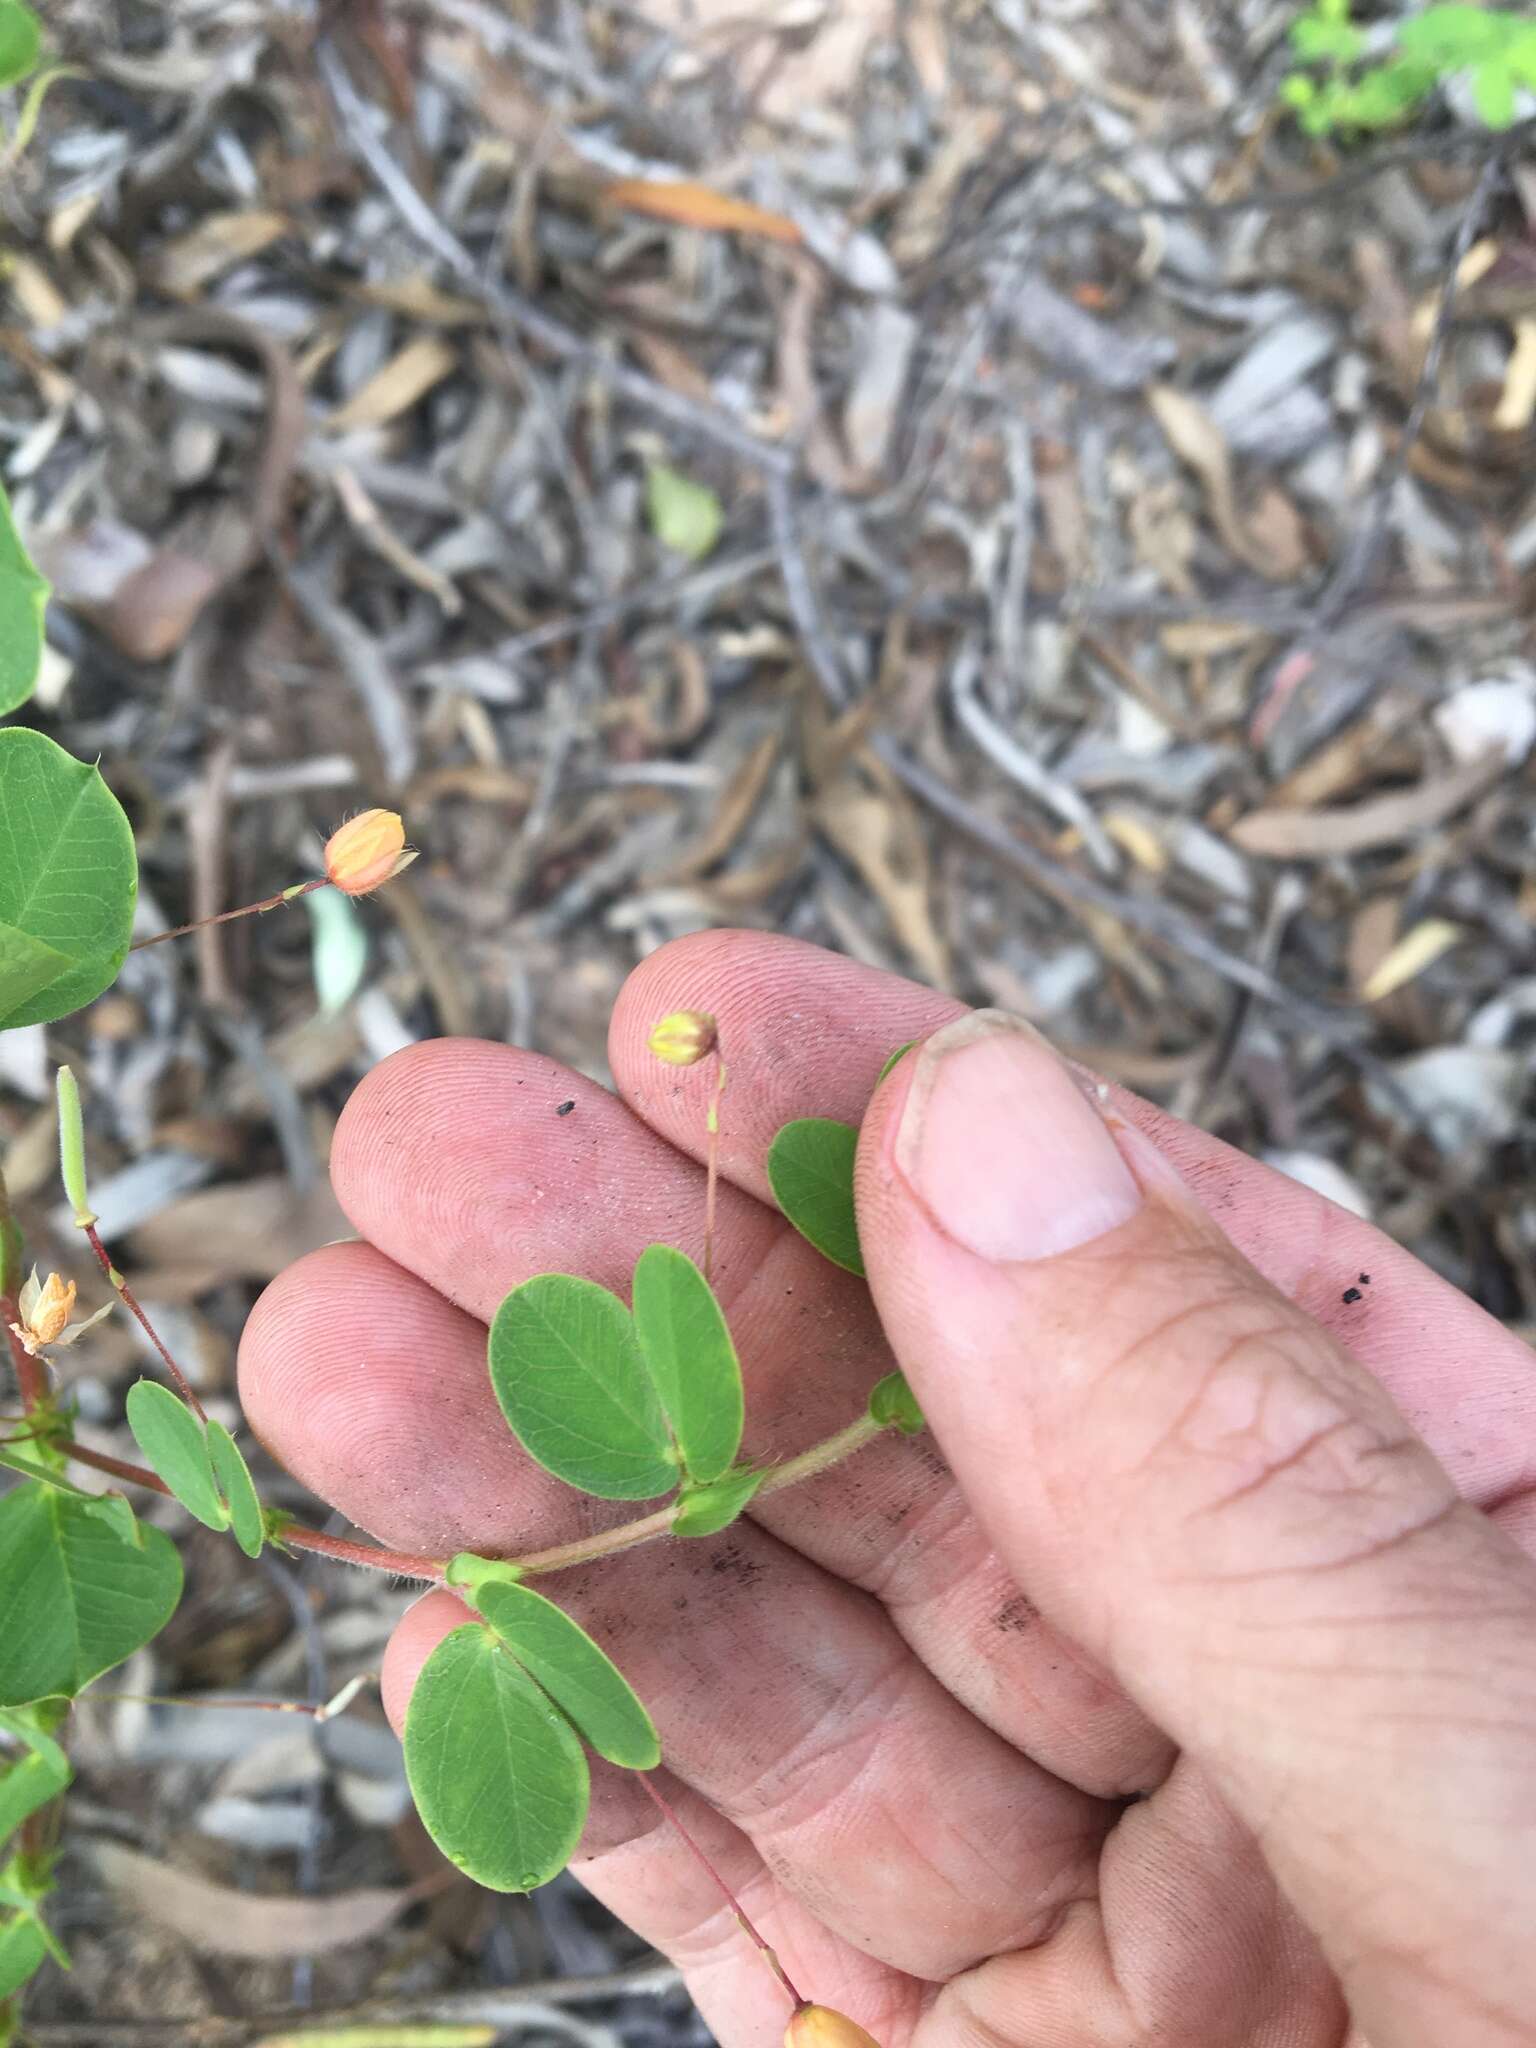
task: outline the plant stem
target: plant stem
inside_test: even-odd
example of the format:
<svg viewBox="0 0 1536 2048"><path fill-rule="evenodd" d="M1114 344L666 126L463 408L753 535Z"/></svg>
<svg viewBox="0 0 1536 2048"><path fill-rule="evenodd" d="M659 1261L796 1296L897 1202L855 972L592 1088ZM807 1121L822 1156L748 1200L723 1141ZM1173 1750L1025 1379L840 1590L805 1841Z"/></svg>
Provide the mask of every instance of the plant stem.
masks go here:
<svg viewBox="0 0 1536 2048"><path fill-rule="evenodd" d="M201 929L276 909L303 896L330 885L327 878L319 877L291 887L268 898L147 937L134 943L129 950L136 952L182 937Z"/></svg>
<svg viewBox="0 0 1536 2048"><path fill-rule="evenodd" d="M706 1169L705 1217L702 1269L706 1283L712 1279L719 1166L720 1129L719 1110L727 1079L726 1063L716 1047L716 1081L706 1115L707 1146Z"/></svg>
<svg viewBox="0 0 1536 2048"><path fill-rule="evenodd" d="M674 1503L649 1515L618 1527L507 1561L526 1574L535 1575L565 1569L638 1546L669 1533L676 1508ZM830 1469L882 1433L885 1428L867 1414L804 1452L771 1469L757 1491L757 1499Z"/></svg>
<svg viewBox="0 0 1536 2048"><path fill-rule="evenodd" d="M206 1424L207 1416L195 1391L159 1336L121 1274L114 1265L94 1224L91 1220L80 1225L108 1280L126 1307L138 1322L170 1374L177 1390L199 1419Z"/></svg>
<svg viewBox="0 0 1536 2048"><path fill-rule="evenodd" d="M341 1562L377 1570L426 1583L444 1583L446 1562L332 1536L297 1524L284 1525L278 1540L288 1548L307 1551ZM71 1460L168 1497L172 1490L152 1471L66 1438L59 1446Z"/></svg>
<svg viewBox="0 0 1536 2048"><path fill-rule="evenodd" d="M29 1413L45 1401L48 1393L47 1367L26 1349L12 1327L21 1320L17 1294L20 1284L20 1238L11 1210L4 1174L0 1169L0 1320L3 1324L24 1411Z"/></svg>
<svg viewBox="0 0 1536 2048"><path fill-rule="evenodd" d="M797 2011L806 2003L783 1967L775 1951L755 1927L725 1880L683 1823L679 1815L654 1784L649 1773L642 1770L636 1774L649 1796L680 1837L692 1855L724 1898L737 1924L756 1948Z"/></svg>
<svg viewBox="0 0 1536 2048"><path fill-rule="evenodd" d="M329 1535L297 1524L284 1525L279 1540L287 1547L426 1583L445 1584L447 1561L392 1550ZM648 1515L594 1535L506 1561L532 1576L565 1569L633 1548L669 1533L676 1510L674 1502ZM831 1468L884 1432L867 1413L845 1428L771 1470L757 1491L759 1496L778 1491ZM165 1495L171 1491L152 1471L66 1439L58 1446L73 1460Z"/></svg>

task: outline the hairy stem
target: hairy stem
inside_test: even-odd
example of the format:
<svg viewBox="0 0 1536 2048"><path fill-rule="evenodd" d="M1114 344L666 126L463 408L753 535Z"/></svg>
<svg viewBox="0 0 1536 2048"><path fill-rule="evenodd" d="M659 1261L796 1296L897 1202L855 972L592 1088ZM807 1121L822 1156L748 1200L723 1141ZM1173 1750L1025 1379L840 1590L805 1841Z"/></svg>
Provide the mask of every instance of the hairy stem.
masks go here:
<svg viewBox="0 0 1536 2048"><path fill-rule="evenodd" d="M753 1924L726 1881L646 1771L638 1771L636 1775L652 1800L677 1833L714 1886L721 1894L738 1926L756 1948L797 2012L806 2003L783 1967L775 1951Z"/></svg>
<svg viewBox="0 0 1536 2048"><path fill-rule="evenodd" d="M508 1560L525 1574L535 1575L564 1569L639 1546L669 1533L677 1506L670 1505L634 1521L594 1535ZM830 1469L882 1433L884 1427L866 1414L840 1431L769 1471L755 1495L757 1499Z"/></svg>
<svg viewBox="0 0 1536 2048"><path fill-rule="evenodd" d="M335 1561L360 1566L427 1583L444 1583L446 1561L391 1550L370 1544L337 1537L294 1523L283 1525L277 1540L287 1548L309 1551ZM59 1447L76 1462L168 1497L172 1490L152 1471L71 1440L62 1441Z"/></svg>
<svg viewBox="0 0 1536 2048"><path fill-rule="evenodd" d="M337 1537L295 1523L283 1526L278 1540L287 1547L426 1583L446 1584L447 1560L425 1557ZM619 1553L668 1534L677 1508L671 1503L648 1515L598 1534L508 1560L526 1575L540 1575ZM883 1426L867 1415L770 1471L758 1490L759 1497L827 1471L882 1433ZM171 1491L153 1472L67 1439L59 1447L75 1461L164 1495Z"/></svg>
<svg viewBox="0 0 1536 2048"><path fill-rule="evenodd" d="M330 885L326 877L318 877L287 889L265 899L150 936L134 943L130 950L134 952L165 943L207 927L221 924L247 916L268 912Z"/></svg>
<svg viewBox="0 0 1536 2048"><path fill-rule="evenodd" d="M207 1423L206 1414L194 1389L172 1356L111 1259L99 1235L94 1220L80 1225L108 1280L125 1306L136 1319L169 1372L179 1394L202 1422Z"/></svg>

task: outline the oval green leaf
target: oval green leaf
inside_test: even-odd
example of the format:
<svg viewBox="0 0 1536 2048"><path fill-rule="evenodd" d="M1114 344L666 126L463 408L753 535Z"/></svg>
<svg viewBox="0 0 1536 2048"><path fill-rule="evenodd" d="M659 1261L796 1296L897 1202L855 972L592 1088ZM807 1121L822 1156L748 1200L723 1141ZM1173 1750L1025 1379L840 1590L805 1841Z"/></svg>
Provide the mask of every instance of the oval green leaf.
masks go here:
<svg viewBox="0 0 1536 2048"><path fill-rule="evenodd" d="M206 1435L213 1475L227 1508L227 1521L241 1549L251 1558L258 1557L264 1544L265 1528L260 1499L243 1456L227 1428L217 1420L209 1420Z"/></svg>
<svg viewBox="0 0 1536 2048"><path fill-rule="evenodd" d="M182 1587L182 1569L175 1548L159 1530L137 1523L136 1542L125 1541L119 1527L93 1504L39 1483L28 1483L0 1499L0 1706L26 1705L50 1696L70 1696L154 1637L174 1613Z"/></svg>
<svg viewBox="0 0 1536 2048"><path fill-rule="evenodd" d="M137 886L137 870L131 831L124 813L96 768L73 758L44 735L21 727L0 729L0 1028L52 1021L94 999L113 981L129 947ZM39 980L44 960L38 947L60 957L64 964L44 982Z"/></svg>
<svg viewBox="0 0 1536 2048"><path fill-rule="evenodd" d="M871 1419L882 1427L894 1427L903 1434L914 1435L921 1432L926 1426L921 1410L904 1375L896 1370L878 1382L869 1395L868 1409Z"/></svg>
<svg viewBox="0 0 1536 2048"><path fill-rule="evenodd" d="M633 1316L638 1342L690 1479L705 1484L725 1473L737 1455L743 1427L744 1401L741 1370L725 1317L708 1281L690 1258L672 1247L654 1244L641 1253L633 1277Z"/></svg>
<svg viewBox="0 0 1536 2048"><path fill-rule="evenodd" d="M654 1499L677 1483L676 1456L658 1396L645 1366L629 1311L611 1292L585 1279L550 1273L536 1277L511 1291L501 1304L491 1327L488 1347L491 1382L507 1423L534 1460L563 1481L607 1500Z"/></svg>
<svg viewBox="0 0 1536 2048"><path fill-rule="evenodd" d="M856 1128L823 1117L794 1120L779 1130L768 1152L767 1169L772 1190L783 1215L827 1259L862 1278L865 1272L858 1240L853 1188L853 1172L858 1140Z"/></svg>
<svg viewBox="0 0 1536 2048"><path fill-rule="evenodd" d="M229 1526L230 1516L215 1482L206 1428L178 1396L159 1382L141 1378L129 1391L124 1406L129 1427L145 1459L185 1509L206 1526L221 1531Z"/></svg>
<svg viewBox="0 0 1536 2048"><path fill-rule="evenodd" d="M36 1915L20 1911L6 1912L0 1909L0 2000L9 1999L33 1975L48 1953L47 1942Z"/></svg>
<svg viewBox="0 0 1536 2048"><path fill-rule="evenodd" d="M472 1623L454 1630L439 1643L420 1671L407 1711L403 1751L408 1779L423 1823L446 1857L482 1885L501 1891L528 1891L557 1874L568 1862L582 1832L590 1796L586 1757L568 1720L534 1684L490 1629Z"/></svg>
<svg viewBox="0 0 1536 2048"><path fill-rule="evenodd" d="M683 1490L672 1524L672 1534L683 1537L702 1537L715 1534L736 1520L751 1500L768 1475L765 1471L742 1470L728 1473L710 1485Z"/></svg>
<svg viewBox="0 0 1536 2048"><path fill-rule="evenodd" d="M71 1773L67 1757L56 1741L36 1723L36 1717L27 1713L0 1712L0 1731L21 1747L22 1753L0 1764L0 1845L6 1841L23 1820L49 1802L69 1784Z"/></svg>
<svg viewBox="0 0 1536 2048"><path fill-rule="evenodd" d="M41 53L41 28L37 15L20 0L0 0L0 90L15 84L36 69ZM3 622L0 622L0 661L3 661L4 637ZM3 522L4 493L0 493L0 522ZM0 689L0 708L3 708L3 689Z"/></svg>
<svg viewBox="0 0 1536 2048"><path fill-rule="evenodd" d="M561 1608L527 1586L489 1578L481 1583L471 1596L476 1608L517 1660L565 1714L592 1749L612 1763L632 1769L653 1769L660 1761L660 1744L653 1722L640 1699L600 1646Z"/></svg>
<svg viewBox="0 0 1536 2048"><path fill-rule="evenodd" d="M723 523L723 510L718 496L708 488L665 464L652 463L646 471L646 501L651 528L662 543L696 562L708 556L717 544Z"/></svg>

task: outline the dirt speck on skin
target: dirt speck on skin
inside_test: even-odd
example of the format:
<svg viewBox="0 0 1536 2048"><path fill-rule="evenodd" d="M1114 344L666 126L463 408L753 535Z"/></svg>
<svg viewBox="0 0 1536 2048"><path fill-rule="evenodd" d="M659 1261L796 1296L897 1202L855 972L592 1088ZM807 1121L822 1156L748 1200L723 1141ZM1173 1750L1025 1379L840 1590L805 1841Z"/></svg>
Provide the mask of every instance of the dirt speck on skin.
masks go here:
<svg viewBox="0 0 1536 2048"><path fill-rule="evenodd" d="M719 1577L728 1575L741 1587L749 1587L765 1575L765 1566L758 1560L746 1554L739 1545L733 1543L710 1555L710 1570Z"/></svg>
<svg viewBox="0 0 1536 2048"><path fill-rule="evenodd" d="M1024 1594L1018 1592L992 1615L992 1626L1002 1634L1020 1634L1026 1632L1038 1619L1038 1610Z"/></svg>

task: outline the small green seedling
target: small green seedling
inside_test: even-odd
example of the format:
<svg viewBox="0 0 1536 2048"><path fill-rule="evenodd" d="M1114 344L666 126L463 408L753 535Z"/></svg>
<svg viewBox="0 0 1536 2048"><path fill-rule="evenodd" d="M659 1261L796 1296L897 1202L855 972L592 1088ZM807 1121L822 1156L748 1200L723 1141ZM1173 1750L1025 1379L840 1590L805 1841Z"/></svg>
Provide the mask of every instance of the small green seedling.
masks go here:
<svg viewBox="0 0 1536 2048"><path fill-rule="evenodd" d="M1433 5L1380 31L1367 31L1354 21L1350 0L1315 0L1291 27L1291 45L1299 66L1284 81L1280 94L1306 133L1317 136L1388 129L1401 125L1419 111L1436 90L1456 77L1466 77L1479 118L1492 130L1507 130L1519 116L1521 95L1536 96L1536 19L1528 12L1458 4Z"/></svg>

